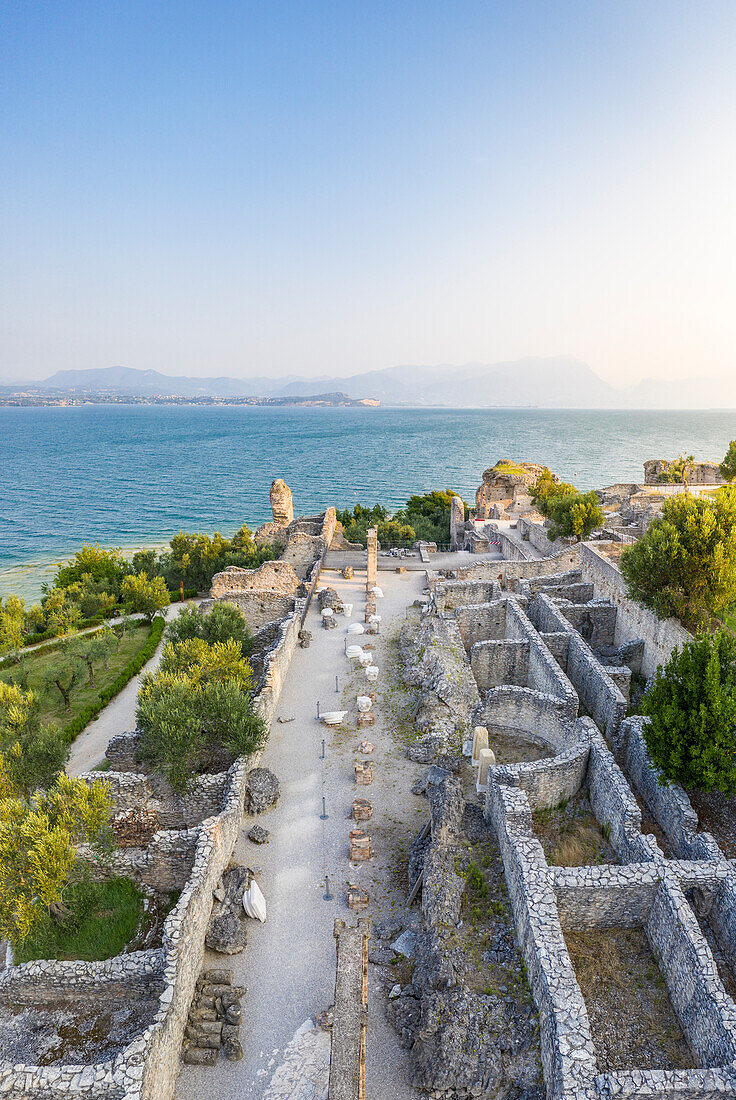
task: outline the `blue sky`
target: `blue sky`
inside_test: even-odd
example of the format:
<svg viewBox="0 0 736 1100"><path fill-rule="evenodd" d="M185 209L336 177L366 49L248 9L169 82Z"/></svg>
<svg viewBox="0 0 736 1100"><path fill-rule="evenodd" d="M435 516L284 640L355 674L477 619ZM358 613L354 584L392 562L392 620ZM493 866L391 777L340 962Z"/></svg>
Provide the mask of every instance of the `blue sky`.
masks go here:
<svg viewBox="0 0 736 1100"><path fill-rule="evenodd" d="M733 373L736 344L736 3L618 0L410 3L156 2L3 0L0 11L0 378L42 378L60 368L120 365L189 374L344 374L407 363L493 362L529 355L575 354L609 380Z"/></svg>

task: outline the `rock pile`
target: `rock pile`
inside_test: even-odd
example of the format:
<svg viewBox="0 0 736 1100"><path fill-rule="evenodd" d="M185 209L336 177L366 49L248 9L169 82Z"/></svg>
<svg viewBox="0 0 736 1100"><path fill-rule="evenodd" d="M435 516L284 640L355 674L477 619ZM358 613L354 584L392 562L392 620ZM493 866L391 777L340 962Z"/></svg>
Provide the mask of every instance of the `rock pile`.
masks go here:
<svg viewBox="0 0 736 1100"><path fill-rule="evenodd" d="M229 1061L238 1061L244 1056L238 1036L242 1017L240 999L246 992L246 988L233 985L233 971L229 969L208 969L197 979L195 995L191 1006L185 1032L184 1049L184 1063L214 1066L221 1048Z"/></svg>

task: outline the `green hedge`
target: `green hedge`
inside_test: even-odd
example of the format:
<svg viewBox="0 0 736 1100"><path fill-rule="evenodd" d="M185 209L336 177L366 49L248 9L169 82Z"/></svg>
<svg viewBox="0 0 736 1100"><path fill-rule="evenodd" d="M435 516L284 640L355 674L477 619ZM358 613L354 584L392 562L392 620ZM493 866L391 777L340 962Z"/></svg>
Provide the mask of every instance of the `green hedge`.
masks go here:
<svg viewBox="0 0 736 1100"><path fill-rule="evenodd" d="M183 601L195 598L199 591L195 588L184 589ZM171 589L170 594L171 602L173 603L182 601L181 589Z"/></svg>
<svg viewBox="0 0 736 1100"><path fill-rule="evenodd" d="M158 616L154 619L147 641L111 684L101 691L96 702L85 707L62 731L64 737L71 743L99 713L141 670L153 655L162 637L166 624L164 617Z"/></svg>

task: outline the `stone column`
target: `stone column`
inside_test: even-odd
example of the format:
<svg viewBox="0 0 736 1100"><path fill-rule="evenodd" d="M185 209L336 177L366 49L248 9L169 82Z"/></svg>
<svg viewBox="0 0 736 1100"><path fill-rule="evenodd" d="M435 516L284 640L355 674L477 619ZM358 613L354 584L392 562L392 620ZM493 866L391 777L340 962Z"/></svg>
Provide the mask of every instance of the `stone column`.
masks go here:
<svg viewBox="0 0 736 1100"><path fill-rule="evenodd" d="M277 479L272 482L270 493L270 499L272 510L273 522L280 526L288 526L294 519L292 492L282 479Z"/></svg>
<svg viewBox="0 0 736 1100"><path fill-rule="evenodd" d="M377 584L377 529L374 527L367 530L367 572L366 587L367 591Z"/></svg>
<svg viewBox="0 0 736 1100"><path fill-rule="evenodd" d="M453 496L451 500L450 513L450 535L451 549L456 550L459 548L458 541L458 534L464 524L464 505L462 500L457 496Z"/></svg>

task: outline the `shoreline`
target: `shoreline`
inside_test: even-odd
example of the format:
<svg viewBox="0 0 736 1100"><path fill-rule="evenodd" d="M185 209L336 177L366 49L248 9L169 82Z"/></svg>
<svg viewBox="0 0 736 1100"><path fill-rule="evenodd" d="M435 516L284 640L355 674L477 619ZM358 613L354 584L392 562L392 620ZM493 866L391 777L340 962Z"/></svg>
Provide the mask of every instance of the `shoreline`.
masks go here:
<svg viewBox="0 0 736 1100"><path fill-rule="evenodd" d="M15 563L0 564L0 598L4 599L11 595L23 597L28 605L38 602L42 594L42 584L52 580L59 565L66 563L77 552L73 550L48 557L38 557ZM161 550L169 547L169 540L152 542L141 542L128 546L120 546L121 552L126 559L131 559L136 552L143 550ZM117 545L112 542L105 549Z"/></svg>

